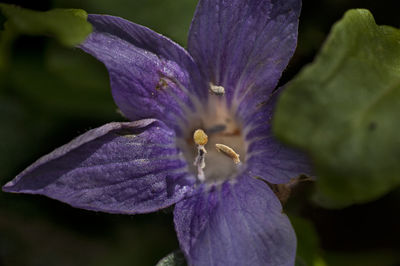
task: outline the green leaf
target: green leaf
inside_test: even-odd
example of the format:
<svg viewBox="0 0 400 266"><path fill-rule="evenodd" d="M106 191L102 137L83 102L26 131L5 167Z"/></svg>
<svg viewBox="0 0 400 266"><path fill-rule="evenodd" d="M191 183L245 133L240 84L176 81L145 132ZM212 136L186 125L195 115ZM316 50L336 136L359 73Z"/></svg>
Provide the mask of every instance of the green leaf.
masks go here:
<svg viewBox="0 0 400 266"><path fill-rule="evenodd" d="M168 37L182 45L186 45L188 30L198 1L178 0L137 0L133 1L121 0L87 0L83 1L79 0L53 0L54 6L62 6L77 7L85 9L90 13L103 14L113 14L134 22L148 27Z"/></svg>
<svg viewBox="0 0 400 266"><path fill-rule="evenodd" d="M4 71L8 65L10 60L11 52L12 45L14 40L17 36L17 34L14 30L9 27L6 28L8 29L1 29L0 34L0 71ZM3 73L0 73L0 82L1 81L3 77L1 75ZM1 26L3 26L4 22L2 20ZM1 11L0 14L1 16Z"/></svg>
<svg viewBox="0 0 400 266"><path fill-rule="evenodd" d="M181 251L176 251L169 254L158 262L156 266L185 266L186 264L184 256Z"/></svg>
<svg viewBox="0 0 400 266"><path fill-rule="evenodd" d="M372 250L364 251L340 252L326 252L326 260L328 265L332 265L349 266L359 265L366 266L389 266L400 265L400 258L399 254L397 250L373 249Z"/></svg>
<svg viewBox="0 0 400 266"><path fill-rule="evenodd" d="M295 230L297 238L297 243L296 266L326 266L326 264L322 258L320 249L319 244L319 240L318 235L312 223L306 219L296 216L290 216L290 220Z"/></svg>
<svg viewBox="0 0 400 266"><path fill-rule="evenodd" d="M327 207L341 207L373 200L399 185L400 181L400 125L399 121L400 107L400 30L387 26L377 26L370 12L366 10L350 10L345 14L344 18L334 26L326 43L314 62L303 70L287 87L279 101L274 119L274 132L282 141L307 151L314 162L317 175L317 193L315 197L319 203Z"/></svg>
<svg viewBox="0 0 400 266"><path fill-rule="evenodd" d="M25 54L18 54L13 58L12 67L8 70L7 81L12 86L12 90L44 112L51 110L52 115L74 117L74 119L97 119L109 121L119 119L122 117L116 112L117 108L111 96L107 72L103 64L102 64L89 55L79 50L68 49L55 45L49 45L44 58L30 58Z"/></svg>
<svg viewBox="0 0 400 266"><path fill-rule="evenodd" d="M55 9L44 12L30 10L7 4L0 3L0 9L7 19L6 26L5 25L6 30L12 29L21 34L38 35L44 35L56 38L61 44L68 46L74 46L84 41L87 35L91 33L92 29L91 24L87 20L87 14L84 10L76 9Z"/></svg>

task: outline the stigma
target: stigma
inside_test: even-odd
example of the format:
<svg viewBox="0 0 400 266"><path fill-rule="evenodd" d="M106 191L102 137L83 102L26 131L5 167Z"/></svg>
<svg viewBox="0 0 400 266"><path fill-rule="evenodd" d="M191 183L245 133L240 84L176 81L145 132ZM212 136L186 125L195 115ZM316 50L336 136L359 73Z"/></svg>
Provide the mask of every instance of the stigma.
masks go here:
<svg viewBox="0 0 400 266"><path fill-rule="evenodd" d="M196 144L198 145L202 145L202 146L206 145L208 141L208 137L206 133L201 129L197 129L194 133L193 135L193 139Z"/></svg>
<svg viewBox="0 0 400 266"><path fill-rule="evenodd" d="M197 168L197 176L200 181L205 181L205 178L204 169L206 165L205 162L205 156L207 152L204 146L205 145L206 145L208 141L208 137L206 133L201 129L197 129L194 133L193 135L193 139L195 143L197 146L197 156L195 159L194 164Z"/></svg>

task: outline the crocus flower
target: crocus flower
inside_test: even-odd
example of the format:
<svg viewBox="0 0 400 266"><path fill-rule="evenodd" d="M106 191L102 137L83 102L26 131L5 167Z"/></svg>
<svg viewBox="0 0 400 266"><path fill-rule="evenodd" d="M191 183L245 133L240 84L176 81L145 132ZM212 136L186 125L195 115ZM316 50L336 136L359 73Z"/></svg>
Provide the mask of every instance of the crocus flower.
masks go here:
<svg viewBox="0 0 400 266"><path fill-rule="evenodd" d="M270 185L288 183L292 178L311 172L304 156L281 145L271 134L271 118L279 90L274 89L296 46L299 14L301 6L301 0L200 0L190 28L187 51L169 39L147 28L117 17L102 15L89 15L88 19L95 29L79 47L104 63L109 72L113 98L123 114L133 122L114 122L89 131L40 159L3 187L4 191L39 194L65 202L74 207L111 213L133 214L153 212L175 204L174 221L180 246L190 265L294 265L296 249L296 237L291 225Z"/></svg>

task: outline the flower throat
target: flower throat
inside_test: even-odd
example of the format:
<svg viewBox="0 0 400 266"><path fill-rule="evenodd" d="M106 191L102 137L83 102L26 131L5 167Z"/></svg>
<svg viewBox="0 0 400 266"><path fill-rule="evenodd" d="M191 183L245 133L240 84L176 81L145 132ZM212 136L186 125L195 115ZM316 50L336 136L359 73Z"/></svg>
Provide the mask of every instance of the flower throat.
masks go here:
<svg viewBox="0 0 400 266"><path fill-rule="evenodd" d="M197 114L197 118L192 120L192 124L185 134L185 141L178 142L178 144L184 152L185 157L191 171L197 178L200 182L211 183L221 183L227 180L234 179L245 160L245 145L240 127L235 121L225 102L224 91L223 87L220 86L216 87L211 87L217 92L211 91L213 95L210 95L208 107L203 114Z"/></svg>

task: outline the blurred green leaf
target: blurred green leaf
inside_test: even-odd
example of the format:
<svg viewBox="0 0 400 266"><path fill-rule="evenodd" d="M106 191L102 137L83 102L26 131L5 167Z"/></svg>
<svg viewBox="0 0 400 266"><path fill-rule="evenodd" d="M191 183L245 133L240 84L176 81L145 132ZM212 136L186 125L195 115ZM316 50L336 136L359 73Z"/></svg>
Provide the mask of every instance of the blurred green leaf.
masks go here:
<svg viewBox="0 0 400 266"><path fill-rule="evenodd" d="M185 266L186 264L184 256L182 252L180 251L176 251L169 254L158 262L156 266Z"/></svg>
<svg viewBox="0 0 400 266"><path fill-rule="evenodd" d="M54 0L55 6L84 8L89 13L102 13L122 17L134 22L148 27L168 37L182 45L185 45L190 24L198 1L178 0L134 0L115 0L111 1L107 0L87 0L83 1L79 0Z"/></svg>
<svg viewBox="0 0 400 266"><path fill-rule="evenodd" d="M29 201L25 205L37 210L35 215L28 214L31 210L24 209L24 205L8 197L0 203L3 208L0 209L0 262L2 266L93 266L132 266L155 265L158 258L170 250L177 248L175 234L172 224L166 224L165 219L173 218L166 216L148 215L144 217L115 216L98 213L89 214L81 210L73 210L66 206L57 205L47 206L47 211L43 199L42 204L38 204L39 198L21 200L22 195L18 201ZM11 205L8 211L4 205ZM97 224L90 226L89 222Z"/></svg>
<svg viewBox="0 0 400 266"><path fill-rule="evenodd" d="M387 26L377 26L371 13L366 10L349 10L343 19L336 24L322 50L313 63L307 67L288 85L279 102L274 120L274 132L281 139L308 152L314 161L318 178L316 200L325 207L342 207L375 199L399 185L400 181L400 124L398 118L400 111L400 30Z"/></svg>
<svg viewBox="0 0 400 266"><path fill-rule="evenodd" d="M48 48L42 63L35 58L28 58L28 55L23 54L15 56L11 66L7 77L12 89L43 112L51 112L53 116L65 116L77 118L85 118L107 120L121 119L121 116L117 114L115 105L110 92L108 76L105 67L99 62L92 57L77 49L66 49L57 45L53 45Z"/></svg>
<svg viewBox="0 0 400 266"><path fill-rule="evenodd" d="M20 102L8 97L0 96L0 119L1 123L0 130L0 139L2 140L0 143L0 182L2 183L10 179L15 172L16 168L22 167L20 163L30 159L30 152L37 150L40 143L45 137L46 131L50 131L54 126L54 121L52 121L46 117L41 116L31 110Z"/></svg>
<svg viewBox="0 0 400 266"><path fill-rule="evenodd" d="M4 28L6 29L0 31L0 71L4 71L6 67L9 62L9 58L11 54L10 52L12 44L17 35L16 32L8 27ZM0 81L2 79L1 75L0 77Z"/></svg>
<svg viewBox="0 0 400 266"><path fill-rule="evenodd" d="M381 249L383 250L374 250L359 252L361 251L353 252L327 252L326 258L328 265L337 266L335 265L346 266L395 266L400 265L400 257L397 251L387 250Z"/></svg>
<svg viewBox="0 0 400 266"><path fill-rule="evenodd" d="M295 230L297 238L297 247L296 262L296 266L324 266L326 265L324 261L321 256L321 251L319 245L319 240L318 235L313 225L308 220L301 218L297 216L290 216L290 220Z"/></svg>
<svg viewBox="0 0 400 266"><path fill-rule="evenodd" d="M44 12L30 10L7 4L0 3L0 9L7 19L7 23L6 28L12 28L17 32L22 34L37 35L44 35L56 38L61 44L68 46L74 46L84 41L87 35L91 33L92 29L91 24L87 20L87 14L84 10L76 9L55 9Z"/></svg>

